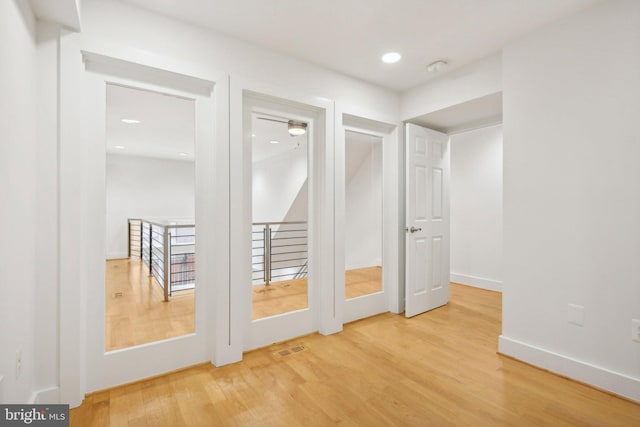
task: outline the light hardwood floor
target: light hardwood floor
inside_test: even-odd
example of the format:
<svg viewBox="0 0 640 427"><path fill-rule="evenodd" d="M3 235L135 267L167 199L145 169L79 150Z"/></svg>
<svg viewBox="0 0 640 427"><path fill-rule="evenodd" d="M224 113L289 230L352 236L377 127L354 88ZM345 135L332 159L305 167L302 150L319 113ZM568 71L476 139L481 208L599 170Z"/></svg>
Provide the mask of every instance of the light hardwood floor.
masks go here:
<svg viewBox="0 0 640 427"><path fill-rule="evenodd" d="M268 286L262 285L253 286L252 295L252 320L306 308L308 306L307 279L303 278L272 283ZM382 291L382 267L368 267L358 269L349 270L345 272L345 298L352 298Z"/></svg>
<svg viewBox="0 0 640 427"><path fill-rule="evenodd" d="M247 353L242 362L219 368L204 364L178 372L93 394L87 397L82 406L71 411L71 426L332 426L606 426L640 426L640 405L616 397L497 354L497 340L501 326L501 294L453 284L451 302L446 306L409 319L399 315L385 314L346 325L343 332L329 336L311 335Z"/></svg>
<svg viewBox="0 0 640 427"><path fill-rule="evenodd" d="M345 298L348 299L370 294L381 291L382 289L382 267L378 266L370 267L348 270L345 273Z"/></svg>
<svg viewBox="0 0 640 427"><path fill-rule="evenodd" d="M162 289L154 279L149 277L145 265L138 259L119 259L106 261L106 350L110 351L187 334L194 332L194 291L182 291L174 294L169 303L164 302ZM252 318L257 319L306 308L308 304L307 291L307 278L272 283L270 286L254 286L252 293ZM352 298L381 290L381 267L371 267L346 271L345 288L347 298Z"/></svg>
<svg viewBox="0 0 640 427"><path fill-rule="evenodd" d="M162 289L154 279L149 277L145 265L138 259L119 259L106 261L106 282L105 293L106 307L105 348L109 351L192 333L195 329L194 314L194 296L193 291L182 291L174 294L168 303L163 301L164 297Z"/></svg>

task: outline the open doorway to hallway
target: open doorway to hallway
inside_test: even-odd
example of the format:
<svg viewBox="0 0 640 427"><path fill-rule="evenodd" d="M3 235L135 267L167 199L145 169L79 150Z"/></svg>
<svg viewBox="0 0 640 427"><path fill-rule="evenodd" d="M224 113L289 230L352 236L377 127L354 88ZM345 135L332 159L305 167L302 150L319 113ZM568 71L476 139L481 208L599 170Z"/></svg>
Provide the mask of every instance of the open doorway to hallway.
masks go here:
<svg viewBox="0 0 640 427"><path fill-rule="evenodd" d="M194 303L195 293L195 159L194 152L195 130L195 104L193 100L114 84L106 84L106 266L105 289L105 350L110 351L193 333L195 329Z"/></svg>
<svg viewBox="0 0 640 427"><path fill-rule="evenodd" d="M308 177L309 165L308 137L305 122L299 122L301 131L290 133L291 123L299 123L288 117L256 112L251 114L252 204L252 319L254 320L308 308L309 304L308 279L309 268L308 195Z"/></svg>
<svg viewBox="0 0 640 427"><path fill-rule="evenodd" d="M379 136L347 130L345 134L345 279L345 299L355 298L382 291L383 246L383 233L382 138Z"/></svg>

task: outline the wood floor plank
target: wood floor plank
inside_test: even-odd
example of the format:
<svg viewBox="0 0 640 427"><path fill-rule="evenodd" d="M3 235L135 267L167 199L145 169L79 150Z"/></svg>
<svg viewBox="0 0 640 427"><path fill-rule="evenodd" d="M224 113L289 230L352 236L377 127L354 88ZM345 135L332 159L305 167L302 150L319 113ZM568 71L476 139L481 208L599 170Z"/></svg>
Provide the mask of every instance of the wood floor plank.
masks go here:
<svg viewBox="0 0 640 427"><path fill-rule="evenodd" d="M170 302L164 302L163 290L153 278L149 277L144 264L138 259L124 259L108 260L106 264L105 297L106 303L105 350L110 351L183 335L195 332L194 303L194 291L175 292Z"/></svg>
<svg viewBox="0 0 640 427"><path fill-rule="evenodd" d="M452 299L449 305L409 319L388 313L345 325L343 333L327 336L314 334L246 353L243 362L218 368L205 364L156 378L90 395L80 407L71 411L71 426L329 426L561 426L636 427L640 425L640 405L631 402L497 354L497 341L501 327L501 294L452 284Z"/></svg>
<svg viewBox="0 0 640 427"><path fill-rule="evenodd" d="M106 352L193 333L195 329L194 306L195 293L191 290L177 292L172 295L169 302L164 302L164 295L160 286L148 273L144 264L139 258L108 260L106 266L106 284L105 288L106 310L105 334ZM253 320L302 309L308 307L307 278L274 282L268 286L258 285L252 287L252 316ZM346 271L345 296L352 298L380 291L382 280L380 267L369 267Z"/></svg>

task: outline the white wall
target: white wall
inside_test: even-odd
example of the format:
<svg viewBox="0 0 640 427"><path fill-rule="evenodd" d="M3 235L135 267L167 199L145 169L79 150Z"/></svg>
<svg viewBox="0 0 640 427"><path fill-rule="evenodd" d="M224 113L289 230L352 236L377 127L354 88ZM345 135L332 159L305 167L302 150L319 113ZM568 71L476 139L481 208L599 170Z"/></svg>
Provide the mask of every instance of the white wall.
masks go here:
<svg viewBox="0 0 640 427"><path fill-rule="evenodd" d="M195 206L195 173L194 162L112 154L106 154L106 161L106 233L107 259L127 258L127 218L160 219L179 219L194 220Z"/></svg>
<svg viewBox="0 0 640 427"><path fill-rule="evenodd" d="M307 198L306 194L307 188L307 144L301 144L300 148L291 150L279 155L273 156L257 162L253 163L252 184L252 212L253 222L307 221Z"/></svg>
<svg viewBox="0 0 640 427"><path fill-rule="evenodd" d="M640 318L640 129L640 2L633 0L615 0L605 2L514 42L504 49L503 64L504 96L504 254L503 330L500 342L501 351L534 364L640 401L640 344L631 340L631 318ZM583 306L583 327L568 323L568 304Z"/></svg>
<svg viewBox="0 0 640 427"><path fill-rule="evenodd" d="M409 120L436 111L502 91L501 64L501 56L498 52L481 60L460 68L428 82L418 87L403 92L401 100L401 120Z"/></svg>
<svg viewBox="0 0 640 427"><path fill-rule="evenodd" d="M345 239L345 270L376 266L382 266L382 239L383 235L382 218L382 139L377 137L368 137L366 141L362 141L362 137L355 140L349 137L350 132L346 132L346 173L345 212L346 216Z"/></svg>
<svg viewBox="0 0 640 427"><path fill-rule="evenodd" d="M2 224L2 245L0 249L0 326L0 376L4 377L0 385L0 403L23 403L31 400L35 381L35 324L38 284L36 275L38 260L36 256L37 240L36 230L39 226L37 211L38 191L36 113L37 109L36 86L36 33L35 20L27 2L3 1L0 5L0 55L3 64L0 68L0 179L0 197L3 207L0 211L0 220ZM22 374L16 379L16 350L22 350Z"/></svg>
<svg viewBox="0 0 640 427"><path fill-rule="evenodd" d="M502 229L503 225L502 210L502 125L497 125L452 135L450 139L451 155L450 205L451 219L451 281L494 290L502 290Z"/></svg>

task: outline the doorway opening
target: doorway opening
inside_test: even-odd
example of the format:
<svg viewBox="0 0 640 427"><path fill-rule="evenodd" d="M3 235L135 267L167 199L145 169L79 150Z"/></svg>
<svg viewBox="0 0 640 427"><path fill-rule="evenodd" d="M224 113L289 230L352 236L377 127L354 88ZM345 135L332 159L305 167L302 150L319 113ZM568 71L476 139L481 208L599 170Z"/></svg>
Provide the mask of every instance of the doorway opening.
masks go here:
<svg viewBox="0 0 640 427"><path fill-rule="evenodd" d="M106 87L106 212L105 351L111 351L193 333L195 329L195 156L195 100L109 83Z"/></svg>
<svg viewBox="0 0 640 427"><path fill-rule="evenodd" d="M307 134L291 134L289 124L293 119L256 112L251 114L252 204L252 248L252 320L309 308L308 274L309 270L308 187L309 156Z"/></svg>
<svg viewBox="0 0 640 427"><path fill-rule="evenodd" d="M238 256L243 266L243 351L249 350L323 329L323 317L333 316L332 301L326 301L326 306L321 307L321 297L332 292L333 282L321 280L323 276L332 277L332 265L324 263L331 246L332 227L325 212L332 210L326 182L333 177L327 173L328 167L326 137L327 131L326 118L328 106L324 100L307 99L295 101L242 89L242 126L244 135L241 155L242 163L242 219L241 228L244 239L241 252ZM296 123L305 129L291 128L290 123Z"/></svg>
<svg viewBox="0 0 640 427"><path fill-rule="evenodd" d="M383 139L379 136L347 130L345 134L345 279L345 299L361 297L382 291L383 225L382 147Z"/></svg>

